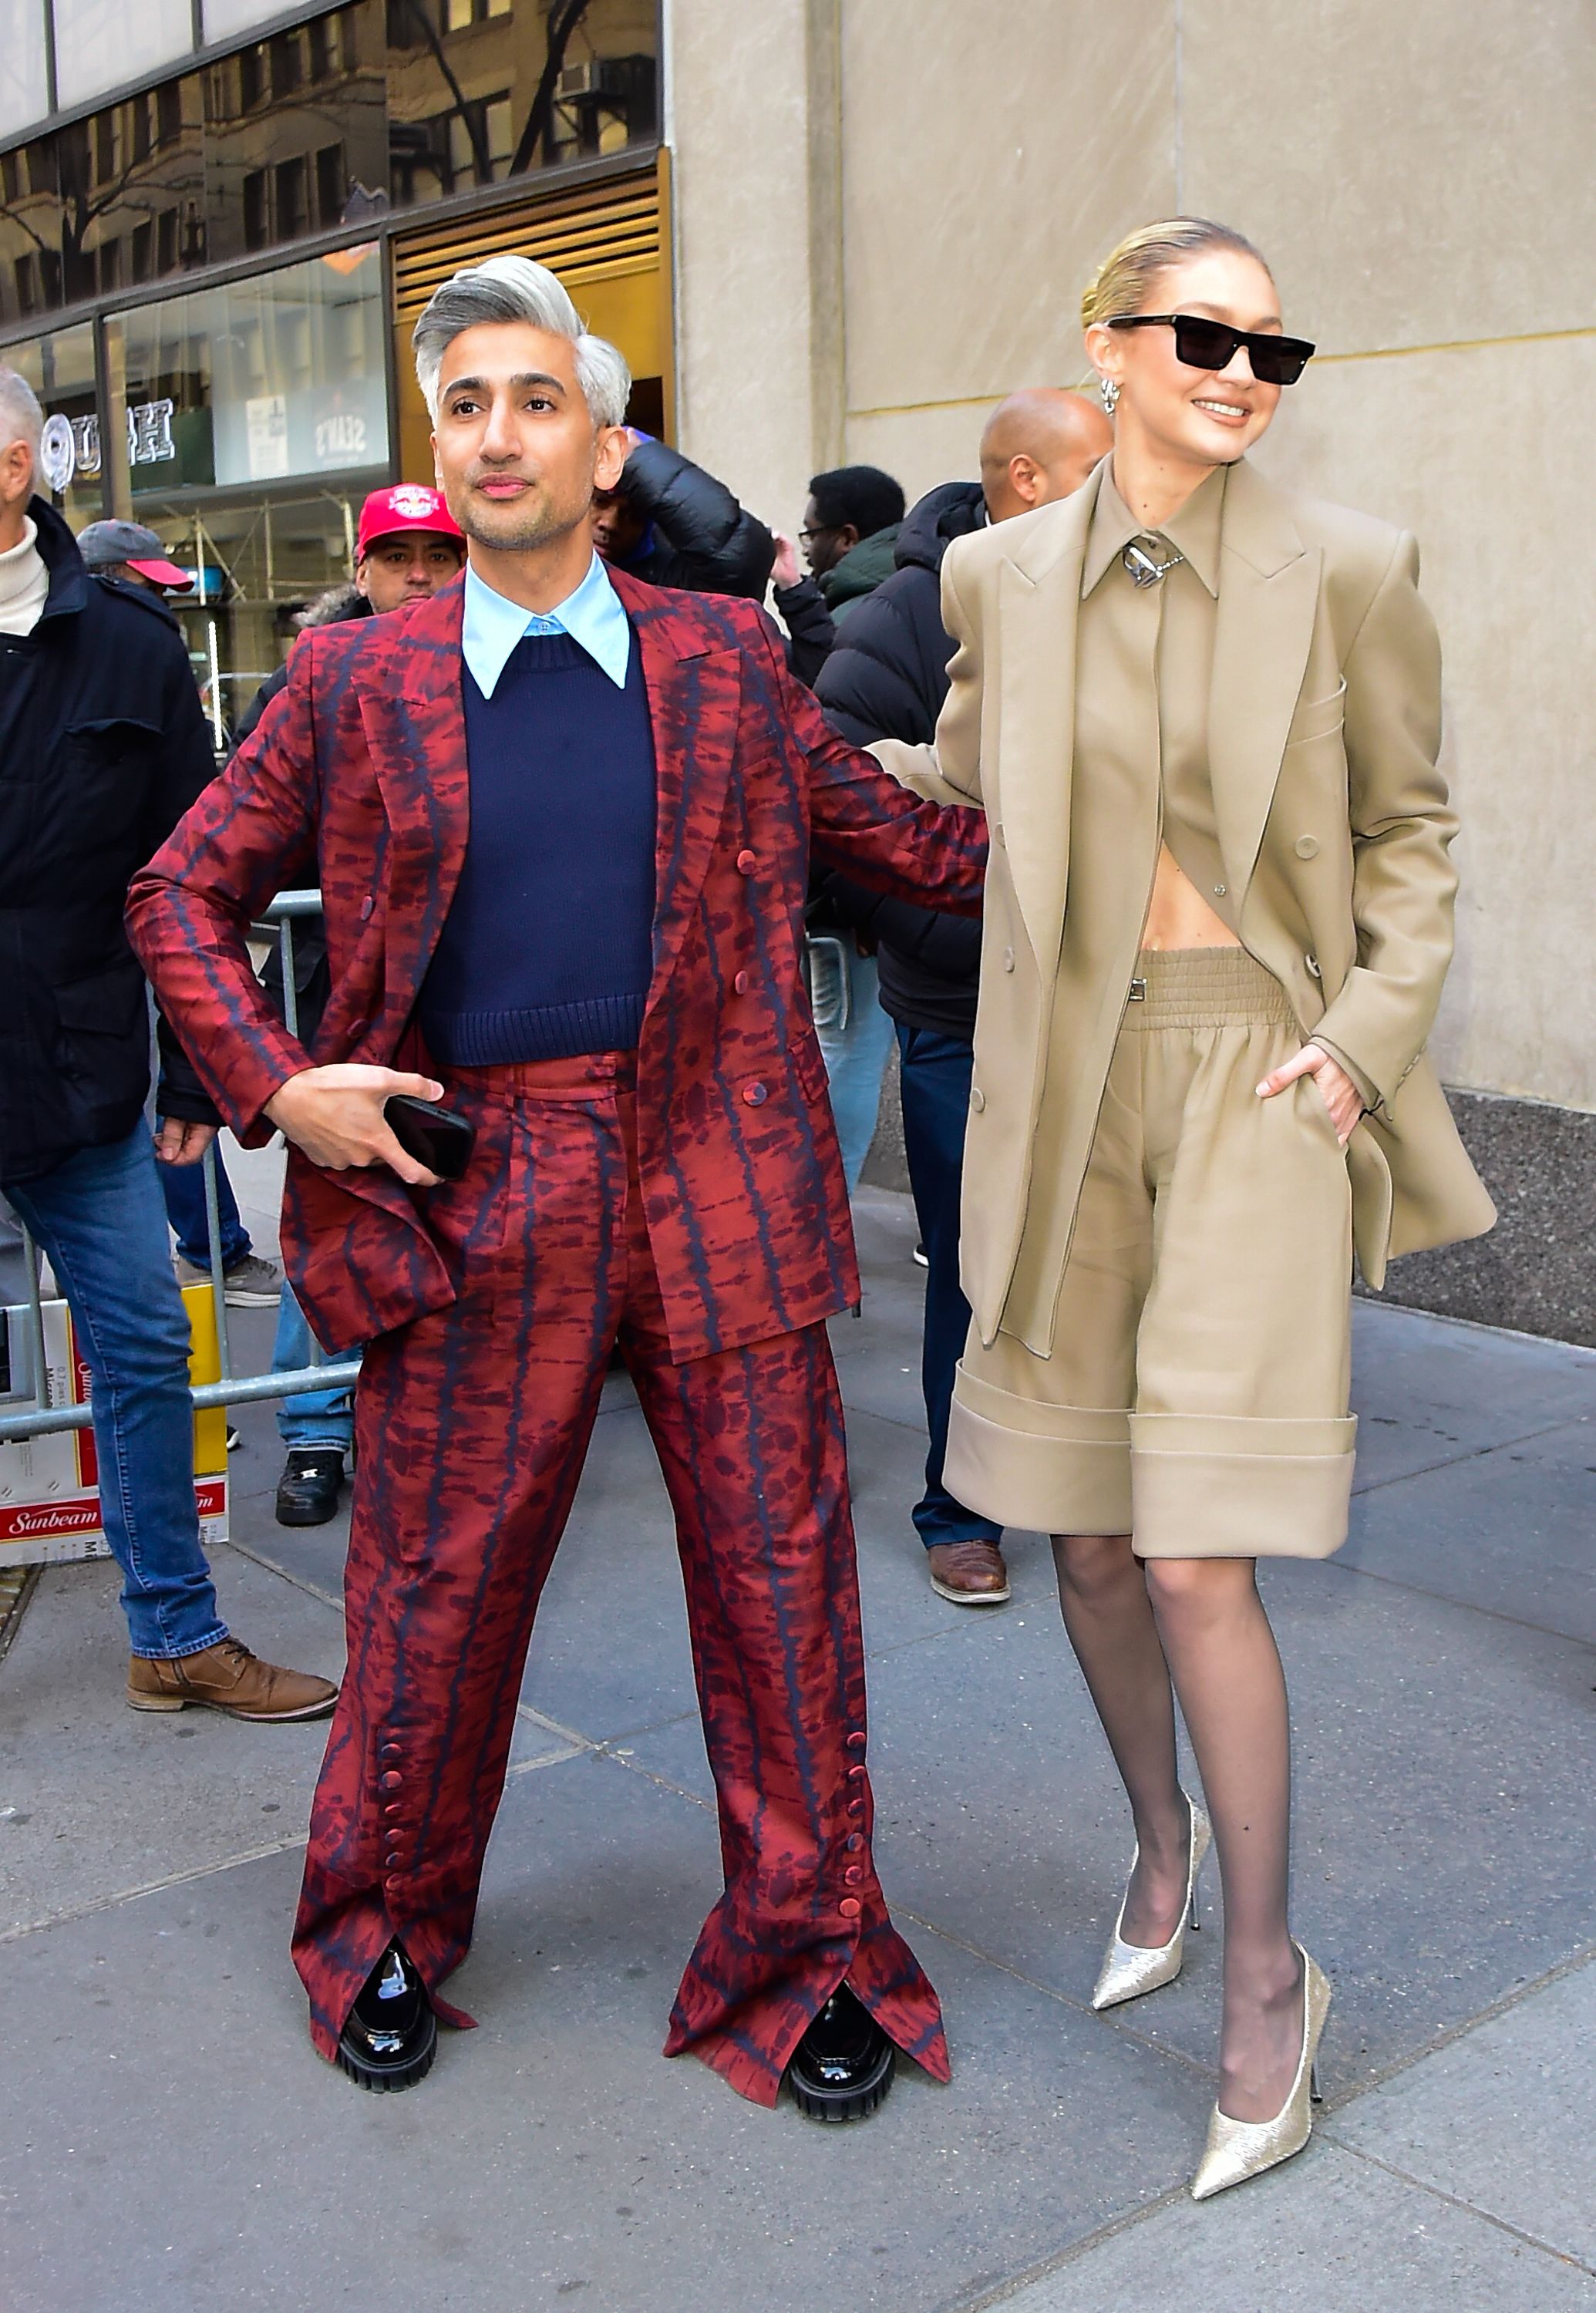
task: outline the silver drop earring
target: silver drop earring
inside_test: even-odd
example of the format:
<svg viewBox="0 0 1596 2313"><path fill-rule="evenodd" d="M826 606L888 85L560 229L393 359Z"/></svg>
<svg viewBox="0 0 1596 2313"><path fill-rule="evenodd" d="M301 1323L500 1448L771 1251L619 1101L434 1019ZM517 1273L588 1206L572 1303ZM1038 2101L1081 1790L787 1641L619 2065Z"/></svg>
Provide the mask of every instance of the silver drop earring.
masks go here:
<svg viewBox="0 0 1596 2313"><path fill-rule="evenodd" d="M1120 395L1120 386L1113 378L1105 377L1100 380L1100 393L1105 413L1113 419Z"/></svg>

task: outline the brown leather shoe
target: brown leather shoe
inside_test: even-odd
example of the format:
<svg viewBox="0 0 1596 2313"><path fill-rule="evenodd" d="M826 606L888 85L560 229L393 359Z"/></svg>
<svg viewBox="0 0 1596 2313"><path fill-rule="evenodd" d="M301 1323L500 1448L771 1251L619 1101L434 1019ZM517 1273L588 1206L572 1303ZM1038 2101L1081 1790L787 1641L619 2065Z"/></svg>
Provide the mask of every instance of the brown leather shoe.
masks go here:
<svg viewBox="0 0 1596 2313"><path fill-rule="evenodd" d="M264 1662L231 1636L207 1649L173 1660L130 1657L127 1699L129 1708L152 1711L177 1711L190 1704L211 1708L236 1719L262 1722L304 1721L328 1716L336 1703L339 1689L331 1681Z"/></svg>
<svg viewBox="0 0 1596 2313"><path fill-rule="evenodd" d="M928 1552L930 1586L938 1596L961 1605L990 1605L1007 1602L1011 1597L1007 1570L1001 1551L996 1544L975 1538L960 1542L934 1545Z"/></svg>

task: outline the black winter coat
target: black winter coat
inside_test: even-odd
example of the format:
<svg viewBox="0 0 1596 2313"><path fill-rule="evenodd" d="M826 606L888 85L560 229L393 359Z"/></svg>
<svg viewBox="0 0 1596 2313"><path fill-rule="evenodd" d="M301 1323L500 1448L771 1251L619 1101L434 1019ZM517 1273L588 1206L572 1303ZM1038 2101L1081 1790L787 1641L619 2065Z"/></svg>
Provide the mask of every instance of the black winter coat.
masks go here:
<svg viewBox="0 0 1596 2313"><path fill-rule="evenodd" d="M149 1040L144 976L126 937L122 917L129 879L159 847L216 772L212 744L181 630L158 597L89 576L66 523L38 497L29 506L50 583L43 612L29 636L0 635L0 1183L35 1180L82 1149L117 1142L135 1128L149 1088ZM190 1121L218 1121L186 1057L163 1024L161 1113Z"/></svg>
<svg viewBox="0 0 1596 2313"><path fill-rule="evenodd" d="M981 487L974 483L949 483L931 490L910 510L898 536L892 575L851 611L814 684L827 720L841 734L861 747L886 736L914 743L930 742L948 687L948 666L955 646L941 623L939 571L949 541L985 524L986 512ZM981 937L980 922L879 896L833 875L826 879L825 895L877 951L882 1005L899 1022L966 1038L974 1033Z"/></svg>
<svg viewBox="0 0 1596 2313"><path fill-rule="evenodd" d="M627 460L621 486L652 529L636 556L620 567L635 577L662 586L763 599L775 556L774 540L767 528L742 506L725 485L661 441L647 440L632 450Z"/></svg>

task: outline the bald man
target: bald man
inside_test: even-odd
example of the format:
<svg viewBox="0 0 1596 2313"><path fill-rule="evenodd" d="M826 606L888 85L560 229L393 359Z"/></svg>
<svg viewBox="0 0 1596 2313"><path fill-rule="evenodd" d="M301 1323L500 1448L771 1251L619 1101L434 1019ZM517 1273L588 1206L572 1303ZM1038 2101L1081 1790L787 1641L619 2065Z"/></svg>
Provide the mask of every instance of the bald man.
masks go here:
<svg viewBox="0 0 1596 2313"><path fill-rule="evenodd" d="M1001 401L988 417L980 444L981 488L989 520L998 523L1074 492L1113 444L1112 427L1098 402L1077 391L1048 386L1018 390Z"/></svg>
<svg viewBox="0 0 1596 2313"><path fill-rule="evenodd" d="M928 1272L921 1377L930 1433L925 1492L913 1512L934 1591L951 1603L969 1606L1000 1605L1010 1596L1000 1529L951 1497L941 1476L953 1377L970 1321L958 1280L958 1216L964 1132L969 1101L980 948L979 923L880 899L833 875L826 891L877 950L881 1002L895 1020L899 1044L905 1148ZM980 444L981 482L944 484L920 500L901 525L893 575L855 611L815 683L833 727L860 746L884 737L930 742L946 692L953 642L941 626L939 570L951 539L1074 492L1112 445L1112 430L1097 402L1057 387L1036 387L1010 393L989 415Z"/></svg>

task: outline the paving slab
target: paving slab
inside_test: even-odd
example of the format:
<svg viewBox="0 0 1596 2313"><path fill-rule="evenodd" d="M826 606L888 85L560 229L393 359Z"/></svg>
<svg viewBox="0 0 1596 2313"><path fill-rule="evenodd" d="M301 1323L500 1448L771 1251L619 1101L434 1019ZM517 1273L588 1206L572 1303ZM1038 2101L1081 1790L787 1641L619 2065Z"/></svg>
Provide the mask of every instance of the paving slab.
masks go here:
<svg viewBox="0 0 1596 2313"><path fill-rule="evenodd" d="M481 2028L445 2038L426 2088L405 2098L365 2098L311 2054L285 1948L297 1859L247 1864L26 1939L7 1957L14 2022L0 2124L0 2177L9 2313L112 2313L149 2302L184 2313L308 2303L411 2309L552 2306L568 2296L604 2313L739 2302L781 2313L833 2300L908 2312L1058 2251L1178 2181L1201 2135L1206 2084L1186 2068L1090 2031L1062 2004L941 1947L926 1950L953 2015L957 2090L944 2091L908 2067L867 2135L750 2106L690 2059L666 2065L658 2054L678 1970L718 1879L714 1825L706 1815L613 1763L582 1759L512 1781L489 1860L478 1946L454 1987Z"/></svg>
<svg viewBox="0 0 1596 2313"><path fill-rule="evenodd" d="M1596 2273L1596 1966L1588 1964L1511 2007L1336 2116L1331 2130L1336 2140L1572 2256Z"/></svg>
<svg viewBox="0 0 1596 2313"><path fill-rule="evenodd" d="M1212 2094L1221 1936L1195 1937L1182 1983L1109 2018L1084 2008L1128 1859L1124 1801L1061 1627L1045 1544L1012 1537L1013 1604L980 1615L932 1598L909 1515L923 1462L913 1212L906 1200L870 1192L860 1200L866 1314L833 1326L853 1449L882 1874L900 1919L945 1996L957 2076L948 2092L909 2072L869 2129L829 2132L745 2106L699 2066L657 2054L679 1969L719 1881L717 1849L668 1507L630 1385L614 1378L534 1639L476 1948L455 1988L482 2028L445 2041L434 2078L414 2098L366 2098L311 2056L287 1948L305 1811L325 1728L246 1729L198 1713L141 1721L121 1705L122 1635L108 1567L49 1573L0 1673L0 1875L16 1866L0 1915L58 1920L0 1945L0 2269L5 2313L348 2306L354 2313L582 2304L615 2313L745 2304L774 2313L828 2301L933 2313L1012 2300L1035 2313L1080 2307L1512 2313L1591 2305L1591 2094L1581 2070L1596 1967L1533 1990L1476 2030L1471 2020L1588 1950L1596 1754L1585 1498L1596 1356L1360 1304L1355 1387L1364 1422L1355 1543L1328 1566L1275 1564L1264 1576L1292 1680L1298 1755L1297 1922L1336 1983L1326 2064L1334 2103L1305 2161L1203 2212L1181 2197ZM295 1532L271 1519L281 1447L269 1405L239 1410L234 1549L218 1555L227 1606L251 1643L335 1671L345 1520ZM236 1364L266 1364L272 1313L233 1313ZM40 1803L4 1816L20 1777Z"/></svg>
<svg viewBox="0 0 1596 2313"><path fill-rule="evenodd" d="M1360 1298L1354 1303L1354 1404L1360 1416L1357 1484L1361 1490L1481 1452L1596 1412L1596 1351L1570 1344L1503 1332Z"/></svg>
<svg viewBox="0 0 1596 2313"><path fill-rule="evenodd" d="M201 1709L159 1714L130 1711L124 1700L128 1650L114 1565L93 1561L45 1569L0 1676L0 1807L15 1810L0 1818L0 1932L278 1840L302 1837L328 1730L323 1723L252 1728ZM341 1624L325 1607L225 1548L216 1553L215 1571L225 1615L257 1651L332 1678L342 1673Z"/></svg>
<svg viewBox="0 0 1596 2313"><path fill-rule="evenodd" d="M1354 1500L1351 1535L1339 1562L1585 1642L1596 1644L1596 1409L1584 1418L1472 1456L1422 1476L1392 1481Z"/></svg>
<svg viewBox="0 0 1596 2313"><path fill-rule="evenodd" d="M1334 2090L1365 2083L1455 2025L1583 1948L1591 1934L1589 1873L1570 1864L1596 1846L1596 1728L1590 1651L1569 1642L1322 1566L1277 1564L1264 1578L1292 1688L1297 1759L1295 1922L1337 1985L1324 2068ZM1030 1567L1004 1614L963 1619L941 1640L881 1651L872 1662L872 1752L883 1873L893 1902L1070 1999L1085 2001L1113 1919L1132 1843L1122 1795L1040 1569ZM1211 2063L1217 2035L1220 1936L1195 1937L1182 1983L1124 2012L1117 2025ZM692 1785L695 1735L685 1722L638 1740L638 1761ZM1217 1926L1217 1877L1205 1878L1205 1916Z"/></svg>
<svg viewBox="0 0 1596 2313"><path fill-rule="evenodd" d="M1596 2280L1578 2267L1322 2142L1282 2170L1200 2206L1184 2198L1098 2244L1054 2273L999 2299L947 2296L932 2301L939 2313L1001 2302L1004 2313L1583 2313L1596 2303Z"/></svg>

